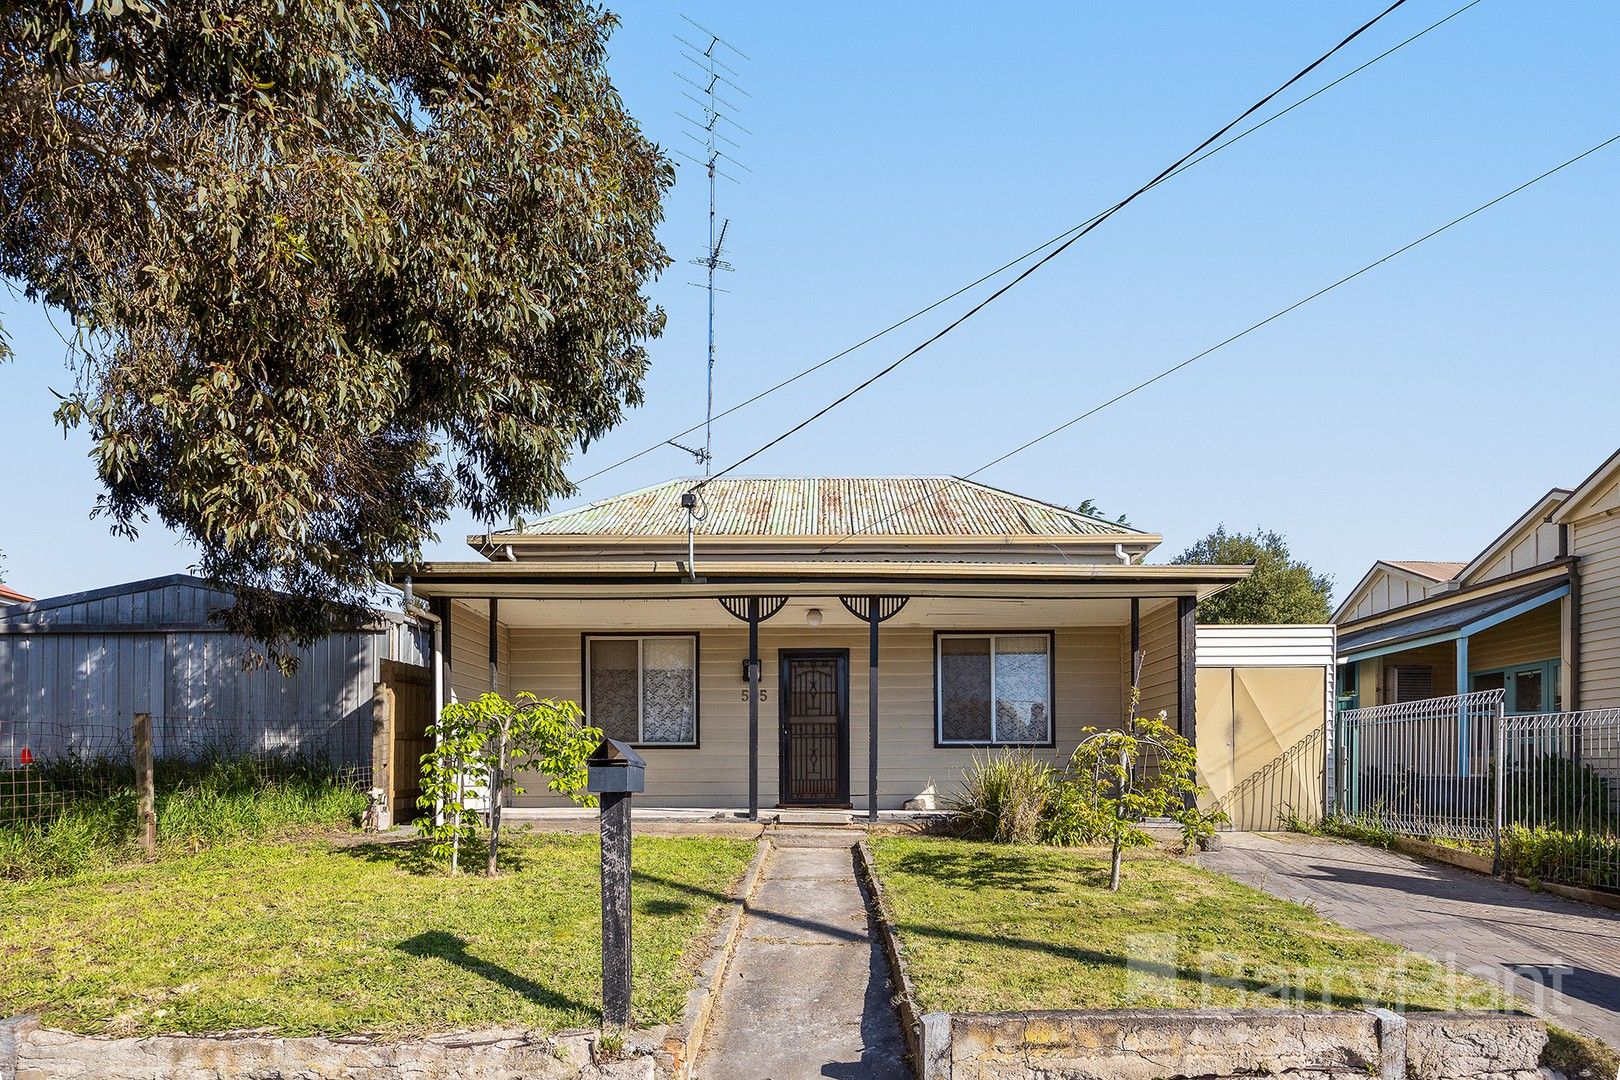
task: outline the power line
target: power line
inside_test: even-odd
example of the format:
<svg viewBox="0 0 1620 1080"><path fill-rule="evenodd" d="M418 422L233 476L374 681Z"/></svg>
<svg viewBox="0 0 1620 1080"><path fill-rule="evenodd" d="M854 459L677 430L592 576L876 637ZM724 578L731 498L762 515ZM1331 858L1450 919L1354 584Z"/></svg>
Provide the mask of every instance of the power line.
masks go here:
<svg viewBox="0 0 1620 1080"><path fill-rule="evenodd" d="M1314 70L1392 12L1404 4L1407 0L1395 0L1387 8L1360 26L1323 54L1252 105L1095 219L940 330L804 419L718 471L706 475L692 490L700 490L715 479L726 475L794 435L896 370L907 361L939 341L1042 268L1138 198L1162 182L1177 169Z"/></svg>
<svg viewBox="0 0 1620 1080"><path fill-rule="evenodd" d="M1105 211L1100 212L1050 238L983 275L861 340L730 406L701 422L653 443L580 478L576 483L583 484L607 474L704 429L706 424L723 419L762 400L899 329L1029 259L1097 220ZM1182 174L1435 30L1479 4L1483 0L1471 0L1448 14L1269 117L1258 122L1183 164L1165 177L1165 182Z"/></svg>
<svg viewBox="0 0 1620 1080"><path fill-rule="evenodd" d="M961 479L971 479L1100 412L1239 340L1460 224L1615 143L1620 141L1620 134L1616 134L1398 248L1376 260L1258 321L1217 343L1148 378L962 475ZM926 497L897 508L818 550L820 554L854 537L925 501Z"/></svg>

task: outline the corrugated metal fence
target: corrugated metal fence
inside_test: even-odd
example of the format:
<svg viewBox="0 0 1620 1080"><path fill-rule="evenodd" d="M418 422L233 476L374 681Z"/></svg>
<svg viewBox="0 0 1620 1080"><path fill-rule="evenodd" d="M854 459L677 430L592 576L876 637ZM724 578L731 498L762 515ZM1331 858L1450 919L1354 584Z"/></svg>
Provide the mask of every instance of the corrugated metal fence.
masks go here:
<svg viewBox="0 0 1620 1080"><path fill-rule="evenodd" d="M174 576L0 609L0 768L25 756L39 760L127 753L133 714L144 711L154 717L154 754L159 757L196 755L205 739L222 749L236 746L296 754L321 752L338 765L370 765L370 703L385 660L426 665L431 641L426 628L404 617L392 617L377 627L331 635L302 650L296 674L286 677L273 668L243 666L251 646L209 620L230 598L197 578Z"/></svg>

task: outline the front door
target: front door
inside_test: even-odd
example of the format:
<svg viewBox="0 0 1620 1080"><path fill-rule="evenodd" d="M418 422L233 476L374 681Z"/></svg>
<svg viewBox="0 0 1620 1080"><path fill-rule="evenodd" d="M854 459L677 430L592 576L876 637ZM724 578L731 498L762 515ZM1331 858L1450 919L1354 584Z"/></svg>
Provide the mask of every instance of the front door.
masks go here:
<svg viewBox="0 0 1620 1080"><path fill-rule="evenodd" d="M780 660L779 714L780 720L780 804L785 805L849 806L848 731L848 650L783 650Z"/></svg>

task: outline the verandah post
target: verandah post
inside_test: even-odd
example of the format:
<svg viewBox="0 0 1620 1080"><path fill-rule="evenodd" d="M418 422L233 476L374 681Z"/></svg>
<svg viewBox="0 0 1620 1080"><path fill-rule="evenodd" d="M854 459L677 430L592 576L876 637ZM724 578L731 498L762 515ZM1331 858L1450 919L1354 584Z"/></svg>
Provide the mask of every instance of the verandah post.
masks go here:
<svg viewBox="0 0 1620 1080"><path fill-rule="evenodd" d="M750 820L757 820L759 815L759 699L760 677L759 638L760 602L758 597L750 597L747 603L749 654L749 791L748 816Z"/></svg>
<svg viewBox="0 0 1620 1080"><path fill-rule="evenodd" d="M1503 834L1505 823L1506 777L1506 745L1505 701L1496 703L1493 717L1496 732L1494 774L1495 788L1493 832L1493 875L1506 876L1503 856Z"/></svg>
<svg viewBox="0 0 1620 1080"><path fill-rule="evenodd" d="M869 750L868 817L873 824L878 820L879 672L879 644L880 602L877 596L868 597L869 647Z"/></svg>
<svg viewBox="0 0 1620 1080"><path fill-rule="evenodd" d="M155 796L151 715L146 712L136 712L133 718L133 749L135 780L138 799L138 818L142 831L142 845L147 858L155 857L157 836L156 829Z"/></svg>

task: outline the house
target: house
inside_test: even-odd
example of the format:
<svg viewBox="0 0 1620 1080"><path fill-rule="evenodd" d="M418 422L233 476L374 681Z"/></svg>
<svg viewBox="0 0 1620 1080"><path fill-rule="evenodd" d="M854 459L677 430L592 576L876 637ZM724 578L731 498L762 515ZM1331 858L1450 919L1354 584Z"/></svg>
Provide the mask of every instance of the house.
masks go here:
<svg viewBox="0 0 1620 1080"><path fill-rule="evenodd" d="M1174 727L1196 738L1197 601L1245 577L1249 567L1146 564L1161 537L988 486L951 477L723 478L707 483L682 478L558 513L519 528L468 538L479 559L401 567L402 582L442 621L442 693L463 698L491 690L581 701L590 724L635 745L648 761L646 803L668 807L742 808L820 806L877 810L924 806L953 787L965 765L994 748L1021 747L1062 764L1088 728L1122 724L1139 654L1142 711L1165 711ZM1307 723L1325 726L1325 677L1332 660L1331 629L1315 627L1306 680ZM1209 748L1227 774L1232 760L1227 732ZM516 805L554 802L536 782ZM1242 644L1224 643L1232 665L1248 664ZM1287 748L1297 736L1283 733L1272 745ZM1219 692L1237 699L1231 678Z"/></svg>
<svg viewBox="0 0 1620 1080"><path fill-rule="evenodd" d="M1477 555L1466 563L1383 560L1375 563L1331 618L1338 629L1339 701L1342 707L1362 707L1504 688L1508 713L1541 713L1620 707L1620 455L1618 451L1573 489L1554 488L1543 495Z"/></svg>
<svg viewBox="0 0 1620 1080"><path fill-rule="evenodd" d="M373 705L379 682L394 688L407 704L420 701L396 729L402 739L416 738L415 756L426 751L425 729L430 718L430 629L422 620L389 613L376 625L332 634L299 651L298 671L289 678L272 667L244 668L243 657L250 644L227 631L212 615L234 602L232 596L193 576L178 574L0 607L0 769L30 759L127 755L135 713L150 715L156 756L192 756L208 753L291 753L319 759L363 779L373 759ZM400 789L399 801L415 799L412 791ZM398 777L408 787L415 772Z"/></svg>
<svg viewBox="0 0 1620 1080"><path fill-rule="evenodd" d="M0 606L27 602L33 599L8 587L4 583L0 583Z"/></svg>

